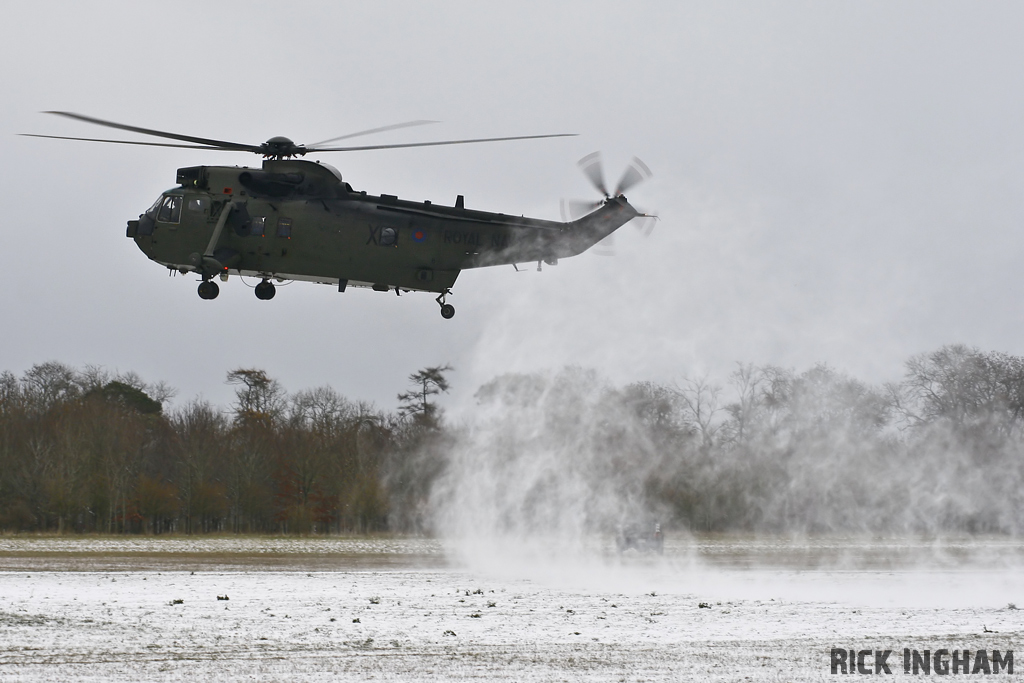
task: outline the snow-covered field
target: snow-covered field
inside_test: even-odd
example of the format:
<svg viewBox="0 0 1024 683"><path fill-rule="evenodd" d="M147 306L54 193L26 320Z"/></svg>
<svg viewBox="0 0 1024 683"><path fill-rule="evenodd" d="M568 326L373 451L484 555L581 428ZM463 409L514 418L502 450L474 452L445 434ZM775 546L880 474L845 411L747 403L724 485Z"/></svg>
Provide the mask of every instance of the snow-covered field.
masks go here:
<svg viewBox="0 0 1024 683"><path fill-rule="evenodd" d="M1015 650L1020 661L1012 679L1024 673L1024 608L1024 558L1024 543L1010 539L898 540L842 539L679 539L661 556L611 553L606 539L585 550L548 552L511 543L446 545L425 539L146 538L46 538L0 537L0 680L197 680L390 680L803 681L834 680L829 669L831 648L893 650L889 661L894 677L902 677L902 649Z"/></svg>

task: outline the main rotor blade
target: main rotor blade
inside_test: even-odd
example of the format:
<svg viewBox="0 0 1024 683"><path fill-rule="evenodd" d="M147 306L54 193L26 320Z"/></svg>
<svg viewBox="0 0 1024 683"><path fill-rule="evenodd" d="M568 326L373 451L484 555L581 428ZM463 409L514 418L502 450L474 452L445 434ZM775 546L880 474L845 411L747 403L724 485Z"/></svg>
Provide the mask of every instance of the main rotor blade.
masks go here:
<svg viewBox="0 0 1024 683"><path fill-rule="evenodd" d="M464 144L517 140L537 139L575 136L579 134L550 134L546 135L539 135L470 139L398 144L327 148L307 147L306 152L338 152L359 151L385 149L412 148Z"/></svg>
<svg viewBox="0 0 1024 683"><path fill-rule="evenodd" d="M189 142L201 145L208 145L215 148L242 150L260 153L260 146L184 135L115 123L70 112L54 111L46 111L45 113L57 115L107 127L148 135Z"/></svg>
<svg viewBox="0 0 1024 683"><path fill-rule="evenodd" d="M307 146L307 148L351 138L382 132L436 123L440 121L426 120L415 120L366 130L345 135L321 141Z"/></svg>
<svg viewBox="0 0 1024 683"><path fill-rule="evenodd" d="M635 156L624 172L615 190L615 196L622 194L640 182L651 177L652 173L643 161Z"/></svg>
<svg viewBox="0 0 1024 683"><path fill-rule="evenodd" d="M578 163L578 165L594 187L605 197L609 196L604 180L601 158L599 151L590 154L581 159Z"/></svg>
<svg viewBox="0 0 1024 683"><path fill-rule="evenodd" d="M250 151L246 150L203 145L191 145L168 143L161 143L137 141L131 141L74 137L34 134L17 134L22 136L42 138L86 141L101 142L133 145L152 146L210 150L233 151Z"/></svg>

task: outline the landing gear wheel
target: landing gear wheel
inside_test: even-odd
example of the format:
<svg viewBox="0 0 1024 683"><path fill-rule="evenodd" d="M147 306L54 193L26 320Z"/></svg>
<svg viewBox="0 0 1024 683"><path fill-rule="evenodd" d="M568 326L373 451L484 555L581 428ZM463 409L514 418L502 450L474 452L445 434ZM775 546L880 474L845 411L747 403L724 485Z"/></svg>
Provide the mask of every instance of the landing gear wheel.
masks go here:
<svg viewBox="0 0 1024 683"><path fill-rule="evenodd" d="M441 316L445 319L451 319L455 314L455 307L446 303L446 298L451 292L449 288L440 293L436 300L440 307Z"/></svg>
<svg viewBox="0 0 1024 683"><path fill-rule="evenodd" d="M264 280L255 287L255 294L258 299L263 300L269 300L275 297L276 292L276 288L274 284L267 280Z"/></svg>
<svg viewBox="0 0 1024 683"><path fill-rule="evenodd" d="M219 294L219 287L214 281L207 280L200 283L197 290L200 297L205 300L211 300L216 298Z"/></svg>

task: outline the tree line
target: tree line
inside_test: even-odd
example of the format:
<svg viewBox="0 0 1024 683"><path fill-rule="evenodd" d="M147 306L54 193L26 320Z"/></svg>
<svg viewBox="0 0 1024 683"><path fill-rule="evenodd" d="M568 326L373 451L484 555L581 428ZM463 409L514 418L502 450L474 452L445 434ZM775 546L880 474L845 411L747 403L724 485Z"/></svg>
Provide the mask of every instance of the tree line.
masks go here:
<svg viewBox="0 0 1024 683"><path fill-rule="evenodd" d="M199 400L167 408L174 391L164 384L148 385L135 374L73 368L53 362L36 365L22 375L0 374L0 530L133 533L459 533L469 525L494 533L608 530L628 519L656 518L668 525L703 531L872 532L880 531L1018 533L1024 530L1024 358L955 344L908 359L901 380L872 386L822 364L803 371L741 364L721 382L705 377L614 386L593 370L569 366L558 371L499 375L475 391L475 407L457 421L447 420L435 400L449 388L450 366L426 368L412 375L393 412L346 398L327 386L290 393L262 369L240 368L226 374L236 399L227 409Z"/></svg>
<svg viewBox="0 0 1024 683"><path fill-rule="evenodd" d="M449 470L433 486L440 524L451 533L474 533L467 523L524 536L551 533L572 537L595 529L610 532L625 521L648 519L697 531L907 533L1022 533L1024 521L1024 358L954 344L907 360L902 380L872 386L822 364L801 372L772 366L741 364L722 383L702 376L669 383L639 382L620 387L610 385L596 372L580 368L499 377L477 391L477 415L454 443Z"/></svg>
<svg viewBox="0 0 1024 683"><path fill-rule="evenodd" d="M287 394L276 380L260 369L237 369L227 373L227 382L235 387L236 402L227 411L199 399L171 411L163 408L173 393L165 384L148 385L135 374L114 374L93 368L80 371L52 361L32 367L19 378L9 372L0 375L0 529L121 533L208 532L358 533L392 529L415 532L422 523L423 485L410 473L411 460L424 461L441 436L437 411L430 398L440 390L429 374L419 382L421 391L404 401L400 415L381 410L368 403L349 400L327 386Z"/></svg>

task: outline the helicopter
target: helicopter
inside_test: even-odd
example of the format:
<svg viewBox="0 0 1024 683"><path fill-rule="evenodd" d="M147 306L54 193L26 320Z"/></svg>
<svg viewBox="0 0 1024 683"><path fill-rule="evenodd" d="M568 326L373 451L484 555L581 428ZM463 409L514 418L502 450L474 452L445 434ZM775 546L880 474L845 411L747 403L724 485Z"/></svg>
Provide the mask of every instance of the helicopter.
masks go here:
<svg viewBox="0 0 1024 683"><path fill-rule="evenodd" d="M358 146L330 146L340 140L436 122L417 120L361 131L302 146L281 135L255 145L185 135L122 124L70 112L43 112L101 126L177 141L172 143L24 134L30 137L208 150L253 152L264 157L260 168L196 165L177 169L176 186L162 193L146 211L127 223L126 234L148 258L174 273L199 275L198 296L205 300L217 299L220 289L216 279L226 282L231 275L259 278L254 294L262 301L275 298L275 282L308 281L336 286L341 293L350 287L366 287L378 292L435 292L443 319L453 318L456 308L446 301L462 269L536 263L557 266L558 260L581 254L633 219L655 218L632 207L623 193L652 174L643 162L635 157L612 192L605 187L599 153L592 153L579 162L582 170L603 198L595 202L574 205L580 217L560 222L468 209L461 194L451 206L404 200L389 194L372 195L353 188L332 165L298 158L311 153L358 151L568 137L570 133Z"/></svg>

